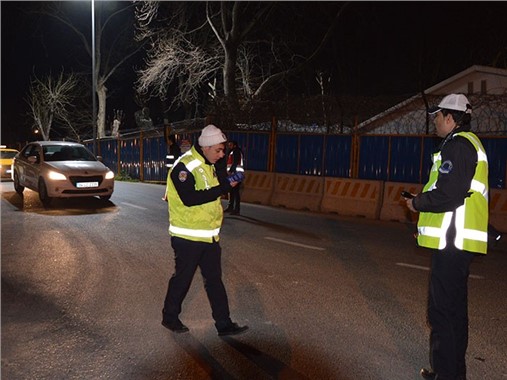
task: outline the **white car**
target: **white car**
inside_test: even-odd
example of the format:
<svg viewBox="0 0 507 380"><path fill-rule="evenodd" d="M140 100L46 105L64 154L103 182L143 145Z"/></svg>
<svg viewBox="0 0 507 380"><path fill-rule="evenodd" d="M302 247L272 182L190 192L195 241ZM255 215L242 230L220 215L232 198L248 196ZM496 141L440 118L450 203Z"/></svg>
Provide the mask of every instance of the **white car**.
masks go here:
<svg viewBox="0 0 507 380"><path fill-rule="evenodd" d="M15 157L12 164L12 178L16 192L21 195L26 187L38 192L40 199L44 206L48 206L53 198L87 197L98 196L104 200L109 200L114 190L114 172L97 159L84 145L78 143L55 141L40 141L27 144Z"/></svg>

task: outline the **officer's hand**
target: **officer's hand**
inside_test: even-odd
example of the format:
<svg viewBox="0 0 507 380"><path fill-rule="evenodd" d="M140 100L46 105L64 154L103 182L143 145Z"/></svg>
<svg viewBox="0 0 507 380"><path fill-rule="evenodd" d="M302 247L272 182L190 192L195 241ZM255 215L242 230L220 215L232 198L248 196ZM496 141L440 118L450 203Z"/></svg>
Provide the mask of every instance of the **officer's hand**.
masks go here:
<svg viewBox="0 0 507 380"><path fill-rule="evenodd" d="M224 182L220 183L220 187L222 194L226 194L229 193L232 187L231 184L231 182L227 181L222 181Z"/></svg>
<svg viewBox="0 0 507 380"><path fill-rule="evenodd" d="M413 199L406 199L406 204L410 211L415 212L419 212L414 208L413 203Z"/></svg>

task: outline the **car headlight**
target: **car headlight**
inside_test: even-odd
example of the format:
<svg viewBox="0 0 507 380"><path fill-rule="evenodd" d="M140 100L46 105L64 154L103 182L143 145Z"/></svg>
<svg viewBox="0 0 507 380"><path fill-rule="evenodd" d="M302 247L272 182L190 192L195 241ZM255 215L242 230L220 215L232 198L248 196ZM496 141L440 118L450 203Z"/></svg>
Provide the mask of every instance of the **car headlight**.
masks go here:
<svg viewBox="0 0 507 380"><path fill-rule="evenodd" d="M114 172L112 171L108 171L105 176L105 179L113 179L115 176Z"/></svg>
<svg viewBox="0 0 507 380"><path fill-rule="evenodd" d="M53 171L49 171L48 174L48 178L51 180L65 180L67 179L66 176L60 173Z"/></svg>

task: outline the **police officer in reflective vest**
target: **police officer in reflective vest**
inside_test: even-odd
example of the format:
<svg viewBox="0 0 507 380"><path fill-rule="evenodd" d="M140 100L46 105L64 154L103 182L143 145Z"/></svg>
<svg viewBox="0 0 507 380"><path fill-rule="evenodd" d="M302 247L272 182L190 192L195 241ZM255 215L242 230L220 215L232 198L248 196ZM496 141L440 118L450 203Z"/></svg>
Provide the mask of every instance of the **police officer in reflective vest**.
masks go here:
<svg viewBox="0 0 507 380"><path fill-rule="evenodd" d="M174 164L177 159L181 156L181 149L176 141L175 137L174 135L170 135L167 139L168 149L168 153L166 156L166 167L170 170Z"/></svg>
<svg viewBox="0 0 507 380"><path fill-rule="evenodd" d="M230 320L228 299L222 279L221 258L221 248L219 242L219 234L223 218L223 210L221 204L221 195L232 187L237 186L238 182L227 182L221 185L218 180L214 165L217 160L224 156L224 144L227 139L220 129L213 125L208 125L202 131L198 141L199 146L195 145L178 159L168 174L166 195L169 207L169 233L171 237L171 244L174 251L175 271L169 281L168 289L164 304L162 325L172 331L178 333L190 331L179 319L182 303L190 287L195 272L199 266L204 281L204 285L211 307L215 326L220 336L238 334L247 330L248 326L240 326Z"/></svg>
<svg viewBox="0 0 507 380"><path fill-rule="evenodd" d="M450 94L442 99L438 106L427 110L433 116L437 135L443 139L433 157L433 165L430 172L429 179L422 192L412 199L406 199L407 207L414 212L419 212L417 245L432 249L431 270L428 303L428 320L430 327L430 359L431 369L421 368L421 376L426 379L449 380L466 380L466 365L465 358L468 342L468 310L467 287L470 265L475 254L487 254L488 198L488 162L484 147L478 137L470 131L471 106L467 98L461 94Z"/></svg>
<svg viewBox="0 0 507 380"><path fill-rule="evenodd" d="M235 141L232 140L228 142L228 146L230 150L227 160L227 171L228 175L233 175L239 172L245 173L244 172L243 153ZM233 215L240 215L240 205L241 201L240 190L241 185L232 188L229 194L229 202L228 206L225 210L225 212L229 212Z"/></svg>

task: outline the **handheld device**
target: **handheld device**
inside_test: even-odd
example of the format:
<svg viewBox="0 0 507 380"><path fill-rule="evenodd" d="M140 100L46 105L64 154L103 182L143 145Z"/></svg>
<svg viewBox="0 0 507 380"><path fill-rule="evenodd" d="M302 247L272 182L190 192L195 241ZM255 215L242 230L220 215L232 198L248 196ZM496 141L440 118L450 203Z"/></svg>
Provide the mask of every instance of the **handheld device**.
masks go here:
<svg viewBox="0 0 507 380"><path fill-rule="evenodd" d="M402 191L401 193L402 197L409 199L415 198L413 197L415 196L410 193L406 191Z"/></svg>
<svg viewBox="0 0 507 380"><path fill-rule="evenodd" d="M243 181L245 177L243 172L236 172L236 173L226 178L229 182L241 182Z"/></svg>

